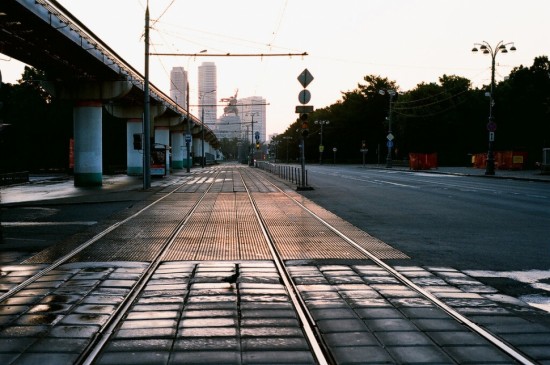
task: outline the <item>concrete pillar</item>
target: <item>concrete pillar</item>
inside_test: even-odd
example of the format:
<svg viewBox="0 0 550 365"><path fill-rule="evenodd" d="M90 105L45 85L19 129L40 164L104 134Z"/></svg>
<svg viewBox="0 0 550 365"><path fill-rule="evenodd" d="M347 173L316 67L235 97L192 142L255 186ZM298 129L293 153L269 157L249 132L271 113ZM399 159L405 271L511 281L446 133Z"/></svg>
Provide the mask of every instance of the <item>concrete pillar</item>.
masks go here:
<svg viewBox="0 0 550 365"><path fill-rule="evenodd" d="M183 166L188 167L192 167L192 163L193 157L192 159L193 153L192 155L193 149L193 140L191 137L191 141L189 143L189 161L187 158L187 144L184 139L183 148Z"/></svg>
<svg viewBox="0 0 550 365"><path fill-rule="evenodd" d="M77 101L73 109L74 135L74 186L102 186L102 105L101 101Z"/></svg>
<svg viewBox="0 0 550 365"><path fill-rule="evenodd" d="M201 138L199 137L197 138L193 138L192 141L192 149L194 157L193 163L201 165L199 164L201 163L202 149Z"/></svg>
<svg viewBox="0 0 550 365"><path fill-rule="evenodd" d="M182 131L176 131L171 133L172 158L172 168L180 170L184 168L184 159L186 162L186 155L183 154L186 153L184 138Z"/></svg>
<svg viewBox="0 0 550 365"><path fill-rule="evenodd" d="M170 132L169 127L158 127L156 128L155 129L155 138L154 138L156 146L154 146L154 148L158 148L162 147L159 145L165 145L167 148L170 147ZM166 174L168 174L170 170L170 152L168 149L166 152Z"/></svg>
<svg viewBox="0 0 550 365"><path fill-rule="evenodd" d="M134 134L138 134L142 137L142 132L143 126L142 119L133 118L135 119L128 119L127 122L127 174L131 176L136 176L143 175L143 149L139 150L134 149L133 140L134 142ZM143 147L143 140L142 142L142 149Z"/></svg>

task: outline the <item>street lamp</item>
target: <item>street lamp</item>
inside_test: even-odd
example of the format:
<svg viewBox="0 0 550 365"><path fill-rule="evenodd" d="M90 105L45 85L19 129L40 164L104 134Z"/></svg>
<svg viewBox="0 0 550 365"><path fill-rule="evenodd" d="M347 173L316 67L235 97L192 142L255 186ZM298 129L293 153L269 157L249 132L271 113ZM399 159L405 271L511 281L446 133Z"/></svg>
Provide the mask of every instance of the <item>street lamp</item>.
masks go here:
<svg viewBox="0 0 550 365"><path fill-rule="evenodd" d="M386 167L391 169L392 165L392 150L394 135L393 137L391 125L392 121L392 111L393 97L397 94L395 90L383 89L384 90L379 90L379 94L384 95L387 93L390 97L389 106L389 114L388 118L389 127L388 125L387 146L388 150L386 162Z"/></svg>
<svg viewBox="0 0 550 365"><path fill-rule="evenodd" d="M201 167L204 168L205 166L205 152L204 143L205 139L204 128L204 105L201 105L201 142L202 146L201 159ZM202 104L202 100L204 96L204 95L215 92L217 90L214 90L216 89L205 92L201 92L199 96L199 104Z"/></svg>
<svg viewBox="0 0 550 365"><path fill-rule="evenodd" d="M322 164L322 157L324 149L323 142L323 127L324 125L328 125L331 122L327 120L317 120L313 123L320 125L321 129L320 130L320 136L319 155L320 153L319 160L319 164Z"/></svg>
<svg viewBox="0 0 550 365"><path fill-rule="evenodd" d="M496 44L495 48L491 47L489 43L484 41L481 43L475 43L472 52L477 53L480 49L483 54L487 54L491 56L492 61L491 66L491 85L489 97L490 98L489 121L487 125L488 134L488 148L486 168L485 175L495 175L495 165L493 149L494 138L496 129L496 124L493 115L494 98L495 76L495 58L498 53L508 53L508 46L512 45L509 49L511 51L516 51L516 48L513 42L505 43L501 41Z"/></svg>

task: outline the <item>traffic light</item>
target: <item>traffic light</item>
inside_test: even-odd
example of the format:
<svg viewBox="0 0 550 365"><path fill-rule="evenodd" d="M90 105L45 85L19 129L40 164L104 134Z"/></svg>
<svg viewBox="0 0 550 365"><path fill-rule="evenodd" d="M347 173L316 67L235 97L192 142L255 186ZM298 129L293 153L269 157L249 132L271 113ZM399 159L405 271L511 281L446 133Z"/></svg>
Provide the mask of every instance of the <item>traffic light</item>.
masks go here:
<svg viewBox="0 0 550 365"><path fill-rule="evenodd" d="M302 123L301 128L301 132L303 137L305 137L309 134L308 121L308 114L306 113L302 113L299 118Z"/></svg>
<svg viewBox="0 0 550 365"><path fill-rule="evenodd" d="M256 144L256 149L259 150L260 148L260 144L258 141Z"/></svg>
<svg viewBox="0 0 550 365"><path fill-rule="evenodd" d="M142 150L142 135L140 134L133 134L133 146L134 150Z"/></svg>

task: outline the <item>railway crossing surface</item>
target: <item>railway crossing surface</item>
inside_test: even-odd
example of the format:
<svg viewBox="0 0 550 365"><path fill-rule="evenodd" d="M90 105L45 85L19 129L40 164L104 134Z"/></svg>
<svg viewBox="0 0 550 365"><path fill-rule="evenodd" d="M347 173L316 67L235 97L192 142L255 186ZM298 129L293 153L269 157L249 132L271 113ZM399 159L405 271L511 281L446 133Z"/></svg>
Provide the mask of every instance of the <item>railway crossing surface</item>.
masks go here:
<svg viewBox="0 0 550 365"><path fill-rule="evenodd" d="M4 243L0 253L0 364L399 364L550 364L550 315L498 291L451 267L419 267L413 259L298 194L293 186L261 170L241 165L219 165L185 174L179 173L154 182L152 190L142 191L126 179L114 180L100 189L80 189L53 183L31 188L33 197L26 200L23 186L19 198L3 205ZM88 211L103 203L111 207L108 215L95 214L95 220L81 219L72 214L72 221L51 221L35 212L57 210ZM39 241L27 234L38 226L47 231L48 244L25 250L18 249L17 243ZM32 222L21 222L21 211L38 214ZM62 229L72 222L81 228L68 234Z"/></svg>

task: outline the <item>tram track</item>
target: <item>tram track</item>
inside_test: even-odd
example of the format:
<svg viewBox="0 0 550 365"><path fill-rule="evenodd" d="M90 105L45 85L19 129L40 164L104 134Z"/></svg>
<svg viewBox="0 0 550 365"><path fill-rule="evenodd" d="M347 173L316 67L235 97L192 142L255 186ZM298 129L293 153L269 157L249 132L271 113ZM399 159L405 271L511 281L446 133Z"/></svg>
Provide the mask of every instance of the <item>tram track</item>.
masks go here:
<svg viewBox="0 0 550 365"><path fill-rule="evenodd" d="M467 318L432 294L380 259L388 254L384 249L374 252L369 251L369 247L379 248L378 244L361 235L342 227L341 223L308 203L298 196L283 189L255 169L239 168L232 170L229 180L233 180L233 188L224 191L217 180L223 172L221 168L213 168L208 176L195 177L193 187L189 190L196 194L192 205L187 205L185 214L180 213L177 224L172 224L170 233L162 239L162 246L154 246L157 251L124 298L91 338L73 364L95 364L113 336L124 324L132 308L137 303L161 265L167 262L181 262L174 246L185 243L180 236L186 228L205 236L207 224L195 227L191 222L195 219L217 219L213 213L218 197L222 195L233 201L236 221L240 213L250 208L245 206L245 197L261 232L262 243L255 241L257 245L267 245L271 258L262 256L261 260L271 260L274 265L299 321L299 325L316 364L334 364L338 362L317 323L318 318L311 312L300 288L287 264L289 260L298 259L284 242L284 235L273 229L273 216L264 205L266 194L283 211L291 205L298 207L299 212L291 212L285 227L289 228L297 223L291 221L293 216L309 217L331 233L323 233L321 242L326 241L337 249L322 252L333 255L338 251L349 251L341 259L368 259L403 284L442 310L459 323L485 339L516 362L523 364L536 364L532 360L509 344ZM85 250L92 250L93 245L125 224L137 218L169 197L178 193L189 181L171 188L160 197L130 216L115 223L10 290L0 297L0 303L7 300L79 255ZM236 291L237 308L242 306L238 287L244 274L237 263L235 270L216 279L227 284ZM192 287L201 281L193 281L201 259L187 259L191 268L182 303L187 304ZM246 260L251 253L238 247L235 251ZM186 310L183 306L178 316L178 321L183 319ZM178 336L185 336L186 332L178 327ZM342 242L336 245L334 237ZM216 196L216 201L211 200L211 196ZM241 321L239 313L238 327ZM351 248L344 249L344 244ZM241 336L238 328L237 337Z"/></svg>
<svg viewBox="0 0 550 365"><path fill-rule="evenodd" d="M489 331L478 325L444 302L428 291L422 288L400 273L395 269L381 260L375 255L369 251L340 231L330 223L326 221L295 198L284 191L270 181L273 187L283 194L321 223L355 248L363 253L365 257L372 261L379 267L386 271L402 283L413 290L418 293L445 312L454 319L485 339L519 363L533 365L534 361L512 346ZM283 268L280 271L288 273L287 269ZM285 262L280 262L283 267ZM273 255L279 257L279 255Z"/></svg>

